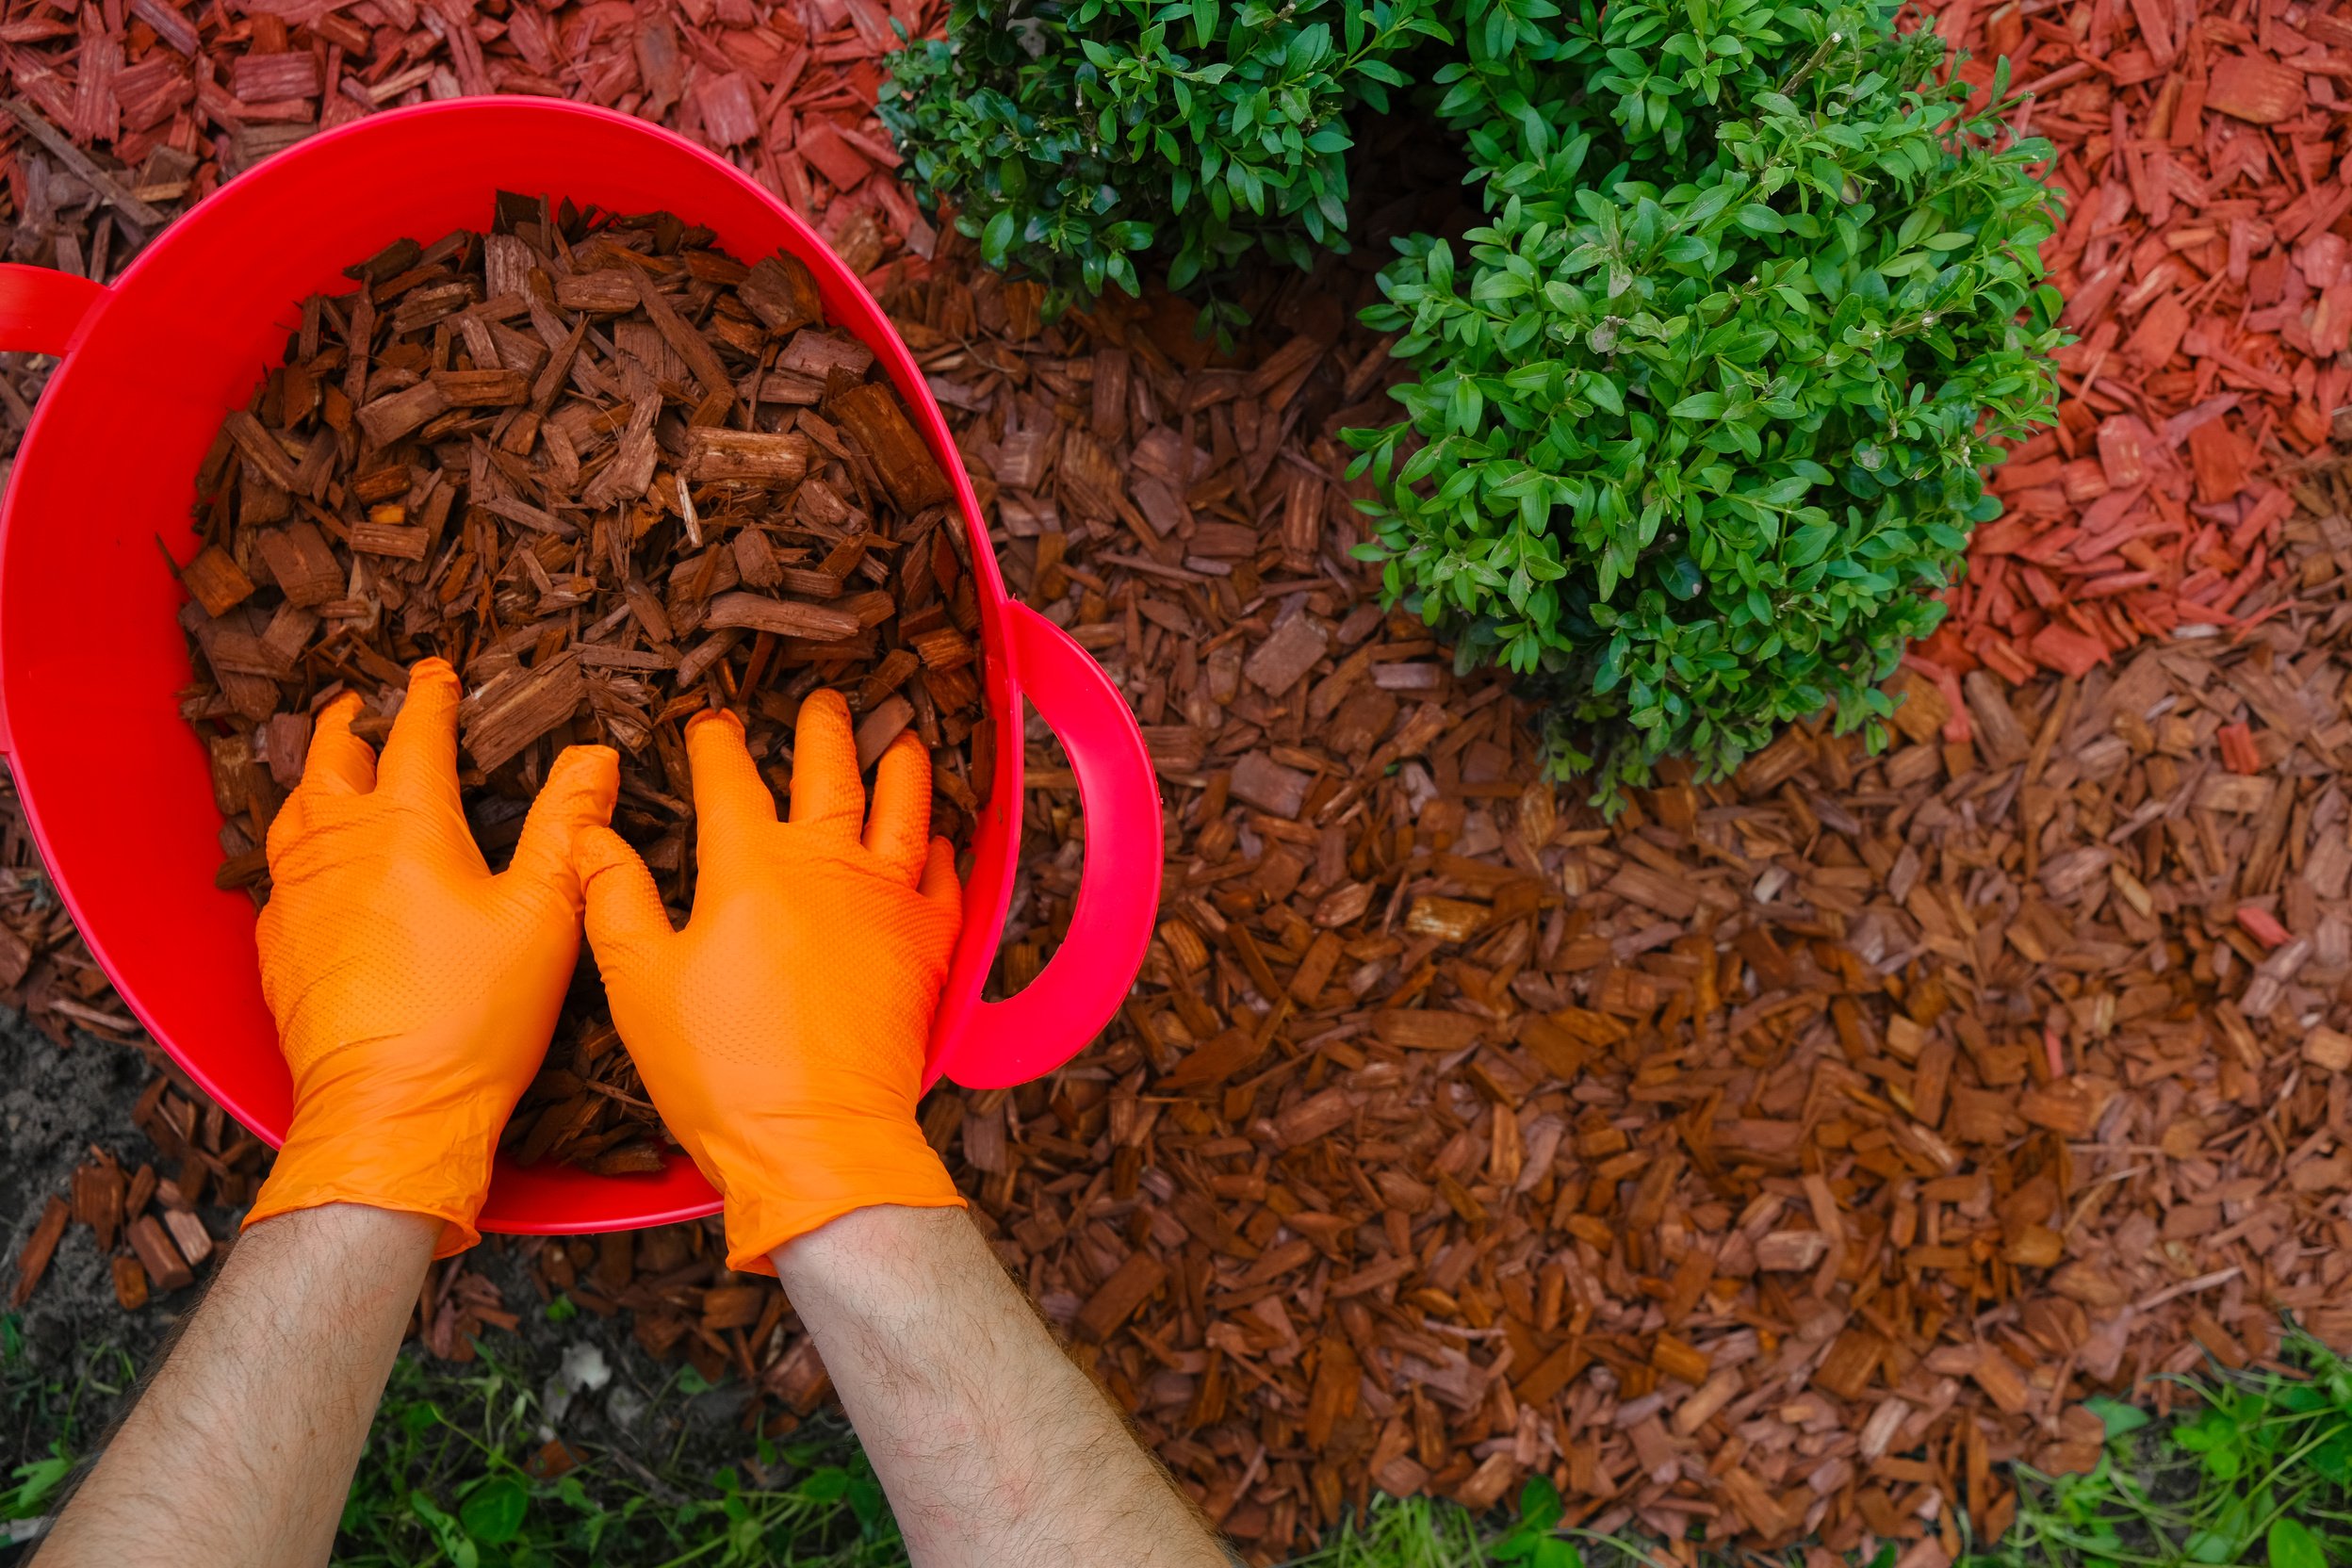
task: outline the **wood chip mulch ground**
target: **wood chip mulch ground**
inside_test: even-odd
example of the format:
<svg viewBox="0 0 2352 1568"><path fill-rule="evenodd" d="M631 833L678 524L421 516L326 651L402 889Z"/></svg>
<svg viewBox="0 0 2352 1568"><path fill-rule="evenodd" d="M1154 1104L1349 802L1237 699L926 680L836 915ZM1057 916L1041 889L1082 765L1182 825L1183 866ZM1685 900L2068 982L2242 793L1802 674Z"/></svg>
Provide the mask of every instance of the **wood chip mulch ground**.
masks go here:
<svg viewBox="0 0 2352 1568"><path fill-rule="evenodd" d="M2097 1439L2081 1397L2198 1360L2268 1354L2280 1307L2342 1341L2346 1085L2347 876L2342 577L2352 552L2341 477L2297 476L2312 513L2288 521L2305 595L2245 642L2179 642L2078 683L1968 683L1971 740L1952 743L1933 683L1912 679L1902 741L1885 759L1799 730L1722 787L1662 787L1611 828L1527 777L1522 717L1493 681L1460 682L1421 629L1362 603L1350 509L1315 455L1372 344L1315 320L1345 277L1298 286L1266 315L1282 345L1250 368L1200 367L1168 317L1039 329L1018 290L947 273L892 301L995 486L1000 547L1015 586L1085 639L1136 694L1178 822L1161 936L1126 1019L1079 1065L1028 1089L935 1095L925 1118L1036 1298L1228 1530L1271 1558L1373 1485L1493 1501L1533 1467L1558 1474L1589 1523L1723 1538L1915 1541L1922 1562L1957 1545L1954 1503L1989 1529L2007 1507L1999 1460L2082 1463ZM771 1284L725 1275L704 1227L526 1244L541 1278L593 1311L630 1310L646 1348L747 1374L786 1415L824 1398L823 1369ZM77 1024L122 1017L32 872L20 829L7 841L34 1016ZM1027 925L1007 945L1008 980L1033 968L1075 890L1074 793L1042 744L1033 750ZM245 1184L259 1152L159 1078L145 1122ZM420 1325L443 1351L508 1312L460 1262L436 1272Z"/></svg>
<svg viewBox="0 0 2352 1568"><path fill-rule="evenodd" d="M2246 440L2250 486L2230 522L2266 509L2264 564L2210 634L2152 631L2071 679L1937 659L1897 678L1908 698L1888 753L1798 729L1719 786L1662 783L1612 825L1531 776L1525 717L1498 681L1459 678L1427 629L1371 602L1336 430L1379 416L1387 364L1353 319L1379 252L1252 294L1259 331L1237 362L1213 362L1165 302L1043 325L1031 289L985 274L949 240L876 280L962 434L1013 589L1074 632L1127 687L1159 760L1171 828L1161 928L1132 1004L1087 1056L1021 1090L936 1093L923 1114L1010 1266L1212 1516L1260 1562L1297 1549L1370 1487L1494 1502L1540 1468L1589 1527L1649 1529L1690 1561L1694 1540L1897 1546L1905 1568L1934 1568L2009 1517L2008 1460L2068 1469L2095 1457L2099 1425L2081 1402L2171 1368L2270 1356L2283 1314L2350 1344L2352 803L2346 803L2352 484L2277 420ZM648 1350L756 1381L752 1421L781 1429L825 1398L823 1367L773 1283L726 1274L708 1226L519 1246L547 1291L631 1319ZM1032 731L1024 882L1003 978L1017 985L1044 961L1077 884L1077 795L1058 755ZM2 837L24 1001L57 1029L122 1014L48 897L19 827ZM261 1155L164 1075L144 1104L148 1128L241 1191ZM430 1348L452 1356L515 1311L458 1259L434 1270L418 1320ZM123 1219L174 1212L128 1176ZM101 1169L84 1217L114 1214Z"/></svg>

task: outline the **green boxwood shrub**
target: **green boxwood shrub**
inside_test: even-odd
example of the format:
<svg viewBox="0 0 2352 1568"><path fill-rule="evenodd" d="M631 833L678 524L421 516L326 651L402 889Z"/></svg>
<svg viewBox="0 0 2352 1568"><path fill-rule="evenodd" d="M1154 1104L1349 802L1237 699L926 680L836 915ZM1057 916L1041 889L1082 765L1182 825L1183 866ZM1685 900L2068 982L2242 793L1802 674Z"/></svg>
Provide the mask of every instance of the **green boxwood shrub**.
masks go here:
<svg viewBox="0 0 2352 1568"><path fill-rule="evenodd" d="M1168 260L1169 286L1182 288L1227 270L1256 246L1307 267L1316 247L1345 249L1348 112L1359 106L1386 110L1389 91L1407 83L1393 59L1419 39L1446 37L1430 14L1438 0L955 0L945 41L923 41L893 56L879 114L907 155L915 187L930 204L949 204L990 266L1018 267L1046 282L1048 313L1115 286L1137 294L1136 255L1154 249Z"/></svg>
<svg viewBox="0 0 2352 1568"><path fill-rule="evenodd" d="M1344 239L1348 114L1420 74L1427 108L1462 139L1489 219L1465 242L1416 236L1380 279L1387 302L1366 313L1418 377L1396 389L1405 417L1387 430L1350 433L1378 488L1368 546L1388 592L1453 637L1461 664L1505 663L1547 699L1547 756L1560 775L1592 774L1604 806L1674 755L1716 778L1770 740L1775 726L1828 710L1878 743L1890 701L1878 690L1908 641L1933 630L1971 528L1998 512L1978 480L1993 445L2051 416L2056 305L2037 257L2060 213L2033 172L2048 144L2012 142L1994 110L1971 116L1933 32L1897 30L1893 0L1397 0L1369 8L1334 0L956 0L949 38L893 57L899 95L883 111L926 199L953 204L988 260L1044 277L1052 305L1136 283L1135 257L1156 249L1183 288L1260 246L1301 265Z"/></svg>
<svg viewBox="0 0 2352 1568"><path fill-rule="evenodd" d="M2057 302L2037 257L2059 215L2028 170L2050 155L2045 142L2012 145L1995 115L1968 116L1966 86L1934 84L1945 49L1933 32L1895 30L1893 4L1830 8L1769 0L1622 0L1560 18L1544 0L1524 0L1467 19L1468 56L1440 72L1441 113L1467 136L1492 220L1469 235L1466 262L1442 238L1415 237L1381 280L1388 303L1367 314L1420 377L1398 390L1405 420L1354 436L1381 491L1374 526L1387 590L1455 634L1461 662L1504 662L1552 698L1546 737L1557 772L1592 772L1604 805L1668 755L1690 757L1702 779L1725 775L1784 723L1833 709L1838 727L1878 729L1903 645L1934 629L1972 525L1999 513L1978 479L1991 442L2050 417Z"/></svg>

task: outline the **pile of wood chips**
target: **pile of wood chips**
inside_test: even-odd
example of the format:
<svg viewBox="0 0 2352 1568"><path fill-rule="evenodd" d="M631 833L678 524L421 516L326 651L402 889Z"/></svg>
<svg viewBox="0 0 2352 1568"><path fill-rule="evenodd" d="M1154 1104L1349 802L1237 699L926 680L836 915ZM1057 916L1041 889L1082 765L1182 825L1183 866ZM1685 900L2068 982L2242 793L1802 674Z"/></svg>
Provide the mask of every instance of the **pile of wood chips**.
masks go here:
<svg viewBox="0 0 2352 1568"><path fill-rule="evenodd" d="M2065 194L2068 220L2042 254L2066 300L2062 321L2080 340L2056 354L2063 392L2058 426L2016 446L1993 480L2007 514L1977 531L1948 626L1920 651L1923 672L1955 678L1980 666L2019 682L2039 669L2077 676L2168 640L2178 628L2241 629L2282 600L2261 586L2282 576L2283 528L2295 506L2274 455L2322 452L2352 393L2352 11L2339 4L2246 0L1924 0L1938 30L1975 57L1959 69L1985 101L1997 61L2007 59L2011 88L2034 95L2016 122L2057 149L2050 181Z"/></svg>
<svg viewBox="0 0 2352 1568"><path fill-rule="evenodd" d="M459 710L460 781L476 838L495 864L511 849L557 751L568 743L607 743L623 759L614 826L643 852L678 920L693 906L693 792L681 726L708 708L741 715L752 758L787 789L792 724L807 694L829 686L848 698L862 767L910 730L932 754L933 830L961 843L993 775L994 722L983 715L971 541L950 517L950 484L865 343L825 324L815 276L788 253L743 265L672 215L550 214L546 198L500 198L498 232L401 241L351 269L357 290L305 300L286 358L225 421L197 476L197 547L179 574L191 597L180 612L200 676L180 707L206 744L225 859L217 880L267 902L269 825L303 773L315 713L347 689L370 699L353 732L382 743L419 658L448 659L467 693ZM591 960L584 959L547 1059L510 1128L506 1148L519 1161L569 1160L608 1175L661 1170L663 1135L615 1031Z"/></svg>

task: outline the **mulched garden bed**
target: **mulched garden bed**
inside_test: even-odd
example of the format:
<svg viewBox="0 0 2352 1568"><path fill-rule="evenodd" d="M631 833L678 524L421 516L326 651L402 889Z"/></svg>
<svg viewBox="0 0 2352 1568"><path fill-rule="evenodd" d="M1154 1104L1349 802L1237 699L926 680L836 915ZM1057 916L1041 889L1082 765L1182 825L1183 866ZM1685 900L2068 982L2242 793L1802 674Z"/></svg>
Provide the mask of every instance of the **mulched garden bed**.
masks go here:
<svg viewBox="0 0 2352 1568"><path fill-rule="evenodd" d="M2346 988L2352 976L2352 732L2344 699L2352 486L2296 412L2344 362L2308 354L2284 403L2182 333L2182 361L2070 360L2060 472L1998 480L2016 508L1982 542L1960 628L1910 669L1890 749L1794 730L1721 786L1664 781L1612 825L1533 777L1525 712L1493 678L1462 678L1424 627L1374 602L1336 431L1382 416L1387 363L1354 319L1379 252L1260 285L1242 357L1216 361L1167 300L1044 325L1035 297L931 237L874 277L959 430L1013 590L1073 630L1132 694L1160 768L1171 829L1160 930L1131 1005L1090 1053L1041 1085L932 1096L923 1118L1015 1272L1210 1513L1258 1561L1294 1550L1372 1487L1494 1502L1540 1468L1589 1527L1850 1549L1893 1540L1905 1568L1932 1568L2010 1516L2006 1460L2074 1468L2095 1458L2100 1425L2081 1401L2170 1368L2266 1358L2285 1310L2337 1345L2351 1341ZM758 1382L753 1419L780 1429L826 1397L822 1365L774 1284L726 1273L710 1226L517 1246L547 1290L630 1320L646 1349ZM52 1029L127 1025L8 826L0 978ZM2196 529L2143 535L2176 602L2230 557L2228 618L2147 624L2124 642L2096 577L1993 547L2171 518L2175 501ZM1008 987L1035 973L1070 912L1080 803L1057 753L1032 731L1024 882L1002 963ZM246 1192L263 1153L165 1070L136 1113L164 1152L141 1198L167 1235L192 1183ZM2099 4L1973 15L2112 91L2158 10ZM2286 156L2343 118L2317 95L2255 135L2277 161L2206 187L2269 217L2343 176ZM2078 237L2136 280L2214 258L2180 194L2164 219L2135 204ZM2227 54L2298 55L2302 8L2178 26L2180 90ZM433 1272L417 1326L439 1355L518 1311L457 1259ZM2107 102L2109 140L2067 155L2132 187L2151 74ZM2147 425L2144 482L2110 470L2106 427L2121 416ZM2244 445L2238 489L2202 495L2212 426ZM870 8L856 0L805 68L859 69L844 49ZM2219 156L2249 122L2173 104ZM2099 638L2106 659L2042 658L2051 626ZM2297 259L2278 299L2316 314L2328 297ZM700 99L720 73L697 51L667 109ZM1996 568L2043 620L1991 613ZM69 1206L113 1214L103 1168ZM2241 399L2167 441L2174 412ZM2194 309L2231 297L2226 253ZM744 155L795 195L768 141ZM713 37L759 34L715 9Z"/></svg>

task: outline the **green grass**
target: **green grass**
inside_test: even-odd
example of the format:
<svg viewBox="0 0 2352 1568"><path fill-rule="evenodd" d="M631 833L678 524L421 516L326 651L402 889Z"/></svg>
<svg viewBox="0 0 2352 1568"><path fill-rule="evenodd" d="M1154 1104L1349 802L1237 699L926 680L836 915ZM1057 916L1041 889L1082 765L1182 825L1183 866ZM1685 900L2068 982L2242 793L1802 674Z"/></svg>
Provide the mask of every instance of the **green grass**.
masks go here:
<svg viewBox="0 0 2352 1568"><path fill-rule="evenodd" d="M2018 1520L2004 1541L1974 1557L1964 1568L2194 1568L2197 1565L2267 1564L2269 1568L2320 1568L2352 1562L2352 1366L2306 1334L2295 1333L2285 1348L2293 1371L2224 1372L2177 1380L2193 1396L2184 1411L2165 1420L2130 1404L2094 1400L2111 1439L2097 1467L2085 1476L2046 1477L2021 1467Z"/></svg>
<svg viewBox="0 0 2352 1568"><path fill-rule="evenodd" d="M547 1426L544 1381L491 1348L461 1375L405 1355L398 1364L346 1509L335 1560L364 1568L542 1568L620 1561L641 1568L775 1564L801 1568L901 1568L907 1559L878 1485L845 1425L818 1422L783 1446L681 1424L668 1452L653 1456L581 1442L577 1466L555 1478L533 1473ZM2018 1520L2006 1538L1964 1560L1962 1568L2320 1568L2352 1564L2352 1365L2299 1333L2285 1351L2294 1369L2181 1378L2182 1408L2167 1418L2118 1402L2094 1400L2111 1439L2097 1469L2081 1477L2047 1477L2021 1467ZM1540 1478L1522 1492L1515 1516L1480 1517L1448 1501L1380 1497L1295 1568L1673 1568L1636 1544L1561 1529L1559 1496ZM0 1429L16 1465L0 1483L0 1556L12 1537L8 1524L43 1514L138 1369L119 1347L85 1348L69 1378L32 1374L13 1315L0 1315ZM642 1430L708 1387L683 1370L652 1393Z"/></svg>
<svg viewBox="0 0 2352 1568"><path fill-rule="evenodd" d="M96 1439L94 1429L115 1398L137 1384L138 1366L119 1346L85 1348L71 1380L35 1375L29 1368L18 1314L0 1314L0 1452L16 1457L0 1481L0 1550L14 1541L23 1523L40 1518L73 1470L75 1456Z"/></svg>
<svg viewBox="0 0 2352 1568"><path fill-rule="evenodd" d="M1321 1549L1295 1560L1288 1568L1482 1568L1488 1564L1516 1565L1520 1568L1676 1568L1673 1561L1647 1554L1638 1544L1559 1526L1565 1510L1551 1481L1536 1477L1522 1489L1516 1518L1506 1524L1479 1516L1448 1500L1421 1497L1400 1499L1376 1494L1365 1515L1349 1517Z"/></svg>
<svg viewBox="0 0 2352 1568"><path fill-rule="evenodd" d="M801 1568L903 1568L908 1560L880 1489L846 1425L818 1422L782 1446L727 1430L691 1441L682 1433L665 1455L623 1452L581 1441L577 1467L552 1478L534 1475L531 1462L543 1446L545 1380L478 1343L479 1360L463 1373L404 1354L397 1364L345 1509L335 1561L350 1568L552 1568L574 1564L629 1563L634 1568L775 1564ZM1561 1510L1547 1483L1534 1483L1522 1499L1524 1514L1514 1525L1478 1517L1450 1501L1382 1496L1293 1568L1465 1568L1499 1562L1532 1568L1587 1568L1572 1542L1549 1536ZM136 1383L135 1362L114 1346L84 1350L75 1379L43 1379L28 1370L13 1316L0 1315L0 1400L11 1453L32 1457L0 1491L0 1521L36 1519L51 1507L77 1460L96 1446L114 1397ZM682 1367L651 1396L640 1430L709 1386ZM1628 1568L1642 1559L1599 1551L1588 1568ZM712 1463L713 1455L743 1455L739 1464Z"/></svg>
<svg viewBox="0 0 2352 1568"><path fill-rule="evenodd" d="M1491 1560L1483 1548L1486 1536L1467 1511L1456 1504L1421 1497L1398 1499L1376 1494L1364 1517L1351 1517L1323 1548L1298 1560L1294 1568L1475 1568Z"/></svg>
<svg viewBox="0 0 2352 1568"><path fill-rule="evenodd" d="M543 1445L542 1380L479 1346L479 1360L461 1375L404 1354L397 1364L345 1509L335 1561L362 1568L553 1568L572 1564L629 1563L633 1568L775 1564L802 1568L902 1568L907 1560L881 1492L845 1424L821 1422L783 1446L728 1431L694 1442L685 1428L660 1462L583 1443L576 1468L544 1479L528 1467ZM0 1450L19 1460L0 1484L0 1560L24 1527L52 1509L77 1462L100 1443L116 1397L135 1385L139 1367L118 1346L84 1348L72 1378L40 1375L28 1364L16 1316L0 1314ZM680 1369L648 1401L645 1424L708 1387L691 1370ZM717 1449L743 1456L739 1465L709 1462Z"/></svg>
<svg viewBox="0 0 2352 1568"><path fill-rule="evenodd" d="M683 1436L659 1465L588 1443L577 1450L582 1462L551 1479L535 1475L530 1462L542 1447L540 1396L517 1370L484 1350L474 1370L461 1377L428 1369L412 1356L400 1361L346 1506L335 1560L360 1568L547 1568L569 1563L623 1562L653 1568L776 1563L820 1568L881 1568L906 1560L879 1486L845 1427L819 1426L807 1439L780 1446L757 1438L743 1467L697 1465ZM657 1393L653 1407L703 1391L700 1379L682 1374Z"/></svg>

